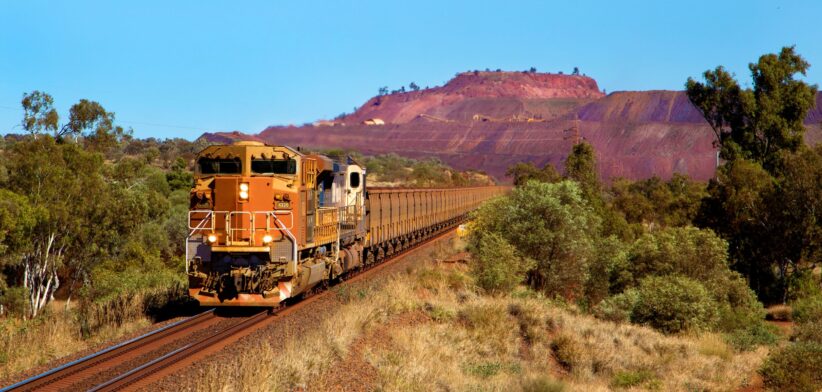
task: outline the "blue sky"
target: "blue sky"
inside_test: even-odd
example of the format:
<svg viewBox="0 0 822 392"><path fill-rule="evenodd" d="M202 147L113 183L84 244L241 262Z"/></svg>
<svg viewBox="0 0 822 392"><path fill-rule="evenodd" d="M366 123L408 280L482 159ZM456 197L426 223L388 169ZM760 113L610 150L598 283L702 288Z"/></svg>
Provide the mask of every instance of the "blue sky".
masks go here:
<svg viewBox="0 0 822 392"><path fill-rule="evenodd" d="M822 81L822 37L819 27L822 9L821 1L514 1L277 1L145 1L123 2L98 1L0 1L0 133L19 132L21 94L37 89L52 94L62 115L80 97L95 100L117 114L117 123L134 129L135 137L196 137L206 131L232 131L257 132L272 124L299 124L353 110L385 85L392 89L414 82L422 86L441 85L459 71L478 69L524 70L534 65L539 71L570 72L575 65L607 90L682 89L686 79L722 63L747 83L747 64L763 53L778 51L783 45L793 45L812 65L807 78L812 84Z"/></svg>

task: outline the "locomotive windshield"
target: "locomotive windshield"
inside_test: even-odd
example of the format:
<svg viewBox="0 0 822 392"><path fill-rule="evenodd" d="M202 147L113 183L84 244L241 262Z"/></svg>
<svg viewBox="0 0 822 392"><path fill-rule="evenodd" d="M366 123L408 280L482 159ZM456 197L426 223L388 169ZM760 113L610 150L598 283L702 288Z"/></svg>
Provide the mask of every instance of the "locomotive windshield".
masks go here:
<svg viewBox="0 0 822 392"><path fill-rule="evenodd" d="M251 164L251 172L255 174L296 174L297 168L296 160L292 159L252 159Z"/></svg>
<svg viewBox="0 0 822 392"><path fill-rule="evenodd" d="M198 161L199 172L206 175L213 174L240 174L242 166L239 159L200 158Z"/></svg>

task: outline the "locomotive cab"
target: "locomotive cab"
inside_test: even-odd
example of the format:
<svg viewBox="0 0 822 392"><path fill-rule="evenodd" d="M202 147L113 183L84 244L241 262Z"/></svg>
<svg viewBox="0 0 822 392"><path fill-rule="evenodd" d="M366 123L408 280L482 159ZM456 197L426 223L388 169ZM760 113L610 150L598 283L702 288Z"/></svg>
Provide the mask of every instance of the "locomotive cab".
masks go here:
<svg viewBox="0 0 822 392"><path fill-rule="evenodd" d="M191 192L186 261L190 295L205 306L275 306L282 300L303 292L342 269L340 265L342 246L355 247L364 237L364 169L352 161L337 162L320 155L306 155L287 146L269 146L255 142L238 142L232 145L211 146L202 151L196 159L195 183ZM353 172L358 180L352 185L350 178Z"/></svg>

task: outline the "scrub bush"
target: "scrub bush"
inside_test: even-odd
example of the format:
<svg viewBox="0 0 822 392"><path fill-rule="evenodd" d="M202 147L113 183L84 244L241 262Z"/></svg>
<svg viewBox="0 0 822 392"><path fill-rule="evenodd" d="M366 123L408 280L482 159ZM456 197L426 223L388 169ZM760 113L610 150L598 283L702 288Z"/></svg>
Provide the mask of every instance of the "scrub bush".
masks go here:
<svg viewBox="0 0 822 392"><path fill-rule="evenodd" d="M805 343L801 342L789 345L771 354L764 364L760 371L764 379L765 386L773 390L784 391L817 391L822 382L822 344L816 343Z"/></svg>
<svg viewBox="0 0 822 392"><path fill-rule="evenodd" d="M642 280L637 290L638 299L631 316L631 320L636 323L648 325L664 333L670 334L695 330L706 330L711 328L715 325L718 315L715 303L706 289L700 283L688 278L677 276L664 276L662 277L649 277Z"/></svg>

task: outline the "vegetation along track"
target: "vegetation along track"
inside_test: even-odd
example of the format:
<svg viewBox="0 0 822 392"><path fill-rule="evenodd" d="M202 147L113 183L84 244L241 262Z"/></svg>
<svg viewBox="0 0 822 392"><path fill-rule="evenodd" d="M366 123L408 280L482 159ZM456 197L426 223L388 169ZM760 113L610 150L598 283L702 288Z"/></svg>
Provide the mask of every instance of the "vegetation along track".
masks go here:
<svg viewBox="0 0 822 392"><path fill-rule="evenodd" d="M87 389L91 391L111 391L144 386L197 359L201 359L235 341L274 319L276 315L283 315L292 312L328 292L322 287L313 291L300 300L286 304L280 308L261 311L223 328L219 328L190 343L165 353L160 353L155 357L123 371L114 377L90 387L83 387L89 380L108 370L115 369L123 364L156 352L160 349L215 325L223 319L212 309L154 331L103 350L4 388L0 392L17 391L51 390L55 391ZM355 273L346 276L353 281L368 277L411 252L453 233L455 224L428 239L395 254L381 262L373 264Z"/></svg>
<svg viewBox="0 0 822 392"><path fill-rule="evenodd" d="M127 341L71 362L59 367L4 388L0 391L63 390L70 389L77 383L92 377L102 372L113 368L129 359L147 354L187 335L215 324L219 319L214 312L214 308Z"/></svg>

